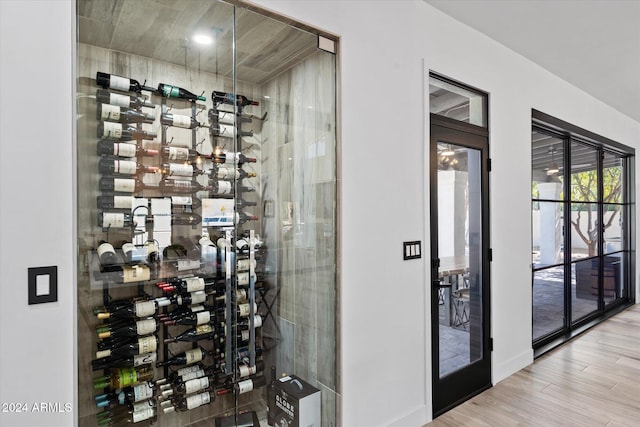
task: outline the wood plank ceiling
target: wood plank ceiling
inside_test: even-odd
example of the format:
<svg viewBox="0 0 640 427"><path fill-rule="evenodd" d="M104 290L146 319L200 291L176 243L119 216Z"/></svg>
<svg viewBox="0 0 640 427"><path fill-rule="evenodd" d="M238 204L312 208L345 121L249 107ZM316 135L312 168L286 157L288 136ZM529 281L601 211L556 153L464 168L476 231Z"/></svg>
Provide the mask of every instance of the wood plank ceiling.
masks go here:
<svg viewBox="0 0 640 427"><path fill-rule="evenodd" d="M233 28L234 6L215 0L83 0L78 2L79 42L118 51L148 57L231 78L233 70ZM238 80L258 85L263 84L315 52L317 47L316 35L239 7L235 9L236 22L237 76ZM194 33L207 33L215 39L211 46L199 45L190 40Z"/></svg>

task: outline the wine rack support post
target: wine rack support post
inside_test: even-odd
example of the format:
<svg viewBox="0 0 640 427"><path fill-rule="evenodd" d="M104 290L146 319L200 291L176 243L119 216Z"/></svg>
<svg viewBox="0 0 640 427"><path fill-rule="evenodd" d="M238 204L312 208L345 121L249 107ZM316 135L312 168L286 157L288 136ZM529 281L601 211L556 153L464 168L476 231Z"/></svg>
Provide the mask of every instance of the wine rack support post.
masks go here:
<svg viewBox="0 0 640 427"><path fill-rule="evenodd" d="M232 306L232 297L231 299L232 292L231 288L232 276L232 262L231 257L232 249L231 251L232 230L225 230L225 273L226 295L227 295L226 302L226 315L225 319L227 335L225 342L226 347L225 350L225 366L226 372L232 372L232 364L234 357L232 357L232 341L231 343L233 318L235 313Z"/></svg>

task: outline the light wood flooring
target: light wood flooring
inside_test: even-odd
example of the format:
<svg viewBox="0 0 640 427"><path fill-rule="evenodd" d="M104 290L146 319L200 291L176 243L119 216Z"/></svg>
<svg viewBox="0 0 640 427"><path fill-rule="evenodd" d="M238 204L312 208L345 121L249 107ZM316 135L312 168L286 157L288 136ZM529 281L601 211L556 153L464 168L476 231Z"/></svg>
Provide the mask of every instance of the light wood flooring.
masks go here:
<svg viewBox="0 0 640 427"><path fill-rule="evenodd" d="M588 426L640 426L640 305L635 305L558 348L537 359L533 364L504 380L488 390L439 417L427 426L429 427L450 426Z"/></svg>

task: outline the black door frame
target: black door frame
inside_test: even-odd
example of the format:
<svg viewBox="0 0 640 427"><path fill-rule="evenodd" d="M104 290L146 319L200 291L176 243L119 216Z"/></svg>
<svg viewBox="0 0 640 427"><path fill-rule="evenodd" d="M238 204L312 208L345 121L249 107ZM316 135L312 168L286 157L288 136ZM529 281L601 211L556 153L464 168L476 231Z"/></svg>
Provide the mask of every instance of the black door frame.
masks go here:
<svg viewBox="0 0 640 427"><path fill-rule="evenodd" d="M431 299L432 365L432 398L434 418L479 393L491 387L491 334L490 321L491 317L490 306L490 270L491 252L490 247L489 186L489 173L490 169L488 129L430 113L430 140L429 144L430 178L431 252L431 273L430 277ZM458 145L480 150L481 156L481 177L482 240L481 244L482 260L482 358L460 370L440 378L439 367L439 342L438 269L439 265L438 252L437 143L444 139Z"/></svg>

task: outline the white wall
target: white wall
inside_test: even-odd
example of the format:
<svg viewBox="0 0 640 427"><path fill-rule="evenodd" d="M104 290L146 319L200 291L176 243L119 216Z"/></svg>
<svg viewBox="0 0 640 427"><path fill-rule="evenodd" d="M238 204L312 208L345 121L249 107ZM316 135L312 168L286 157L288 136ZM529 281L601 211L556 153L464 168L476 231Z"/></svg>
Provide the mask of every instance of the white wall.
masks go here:
<svg viewBox="0 0 640 427"><path fill-rule="evenodd" d="M73 130L72 99L73 77L72 59L74 11L73 1L21 1L1 0L0 5L0 315L0 402L12 410L9 404L20 404L21 412L0 412L1 427L70 426L74 423L73 407L75 378L74 340L75 299L73 235ZM58 302L28 306L27 301L27 268L42 266L58 266ZM46 404L42 412L35 411L41 403Z"/></svg>
<svg viewBox="0 0 640 427"><path fill-rule="evenodd" d="M492 277L493 378L495 383L531 362L531 278L530 141L531 107L638 149L640 125L475 31L455 21L421 1L390 1L256 0L257 4L341 35L342 205L341 323L342 333L342 427L419 426L431 419L428 271L429 214L428 210L424 106L424 69L431 69L490 93L490 137L493 171L491 175ZM1 288L2 323L0 401L71 401L73 392L73 300L71 96L72 32L74 21L69 1L2 1L0 5L2 14L2 55ZM51 264L60 266L61 302L34 308L26 306L26 267ZM402 241L422 239L424 259L402 261ZM17 426L45 425L33 414L14 416L2 414L1 425ZM70 418L64 414L46 420L48 426L71 425ZM36 118L31 113L36 102L56 100ZM29 177L24 173L22 155L38 153L30 158ZM15 204L22 194L38 194L38 200ZM402 220L388 223L389 211ZM24 181L20 188L12 185L19 179Z"/></svg>

